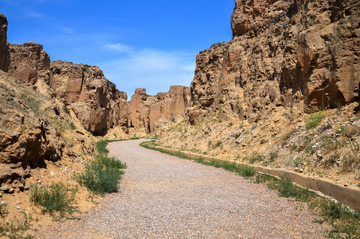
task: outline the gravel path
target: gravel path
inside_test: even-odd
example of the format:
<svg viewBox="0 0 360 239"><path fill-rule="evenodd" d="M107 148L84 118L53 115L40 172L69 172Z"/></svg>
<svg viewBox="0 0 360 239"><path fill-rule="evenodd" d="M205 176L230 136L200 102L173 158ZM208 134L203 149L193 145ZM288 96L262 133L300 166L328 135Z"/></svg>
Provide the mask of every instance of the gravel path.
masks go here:
<svg viewBox="0 0 360 239"><path fill-rule="evenodd" d="M225 170L202 165L197 163L142 148L138 144L144 140L113 142L107 147L111 152L110 156L115 156L129 165L121 182L121 189L119 193L107 195L101 202L100 208L92 210L79 221L69 221L41 231L41 238L323 238L325 226L313 223L314 217L304 206L301 210L295 208L303 205L286 198L278 197L275 191L268 190L265 186L251 183L243 178Z"/></svg>

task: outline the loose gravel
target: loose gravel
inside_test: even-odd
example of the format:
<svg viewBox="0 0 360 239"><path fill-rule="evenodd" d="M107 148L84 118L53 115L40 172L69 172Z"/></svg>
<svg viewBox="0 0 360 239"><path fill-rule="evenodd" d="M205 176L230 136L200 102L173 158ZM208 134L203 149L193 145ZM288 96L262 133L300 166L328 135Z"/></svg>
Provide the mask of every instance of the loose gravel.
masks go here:
<svg viewBox="0 0 360 239"><path fill-rule="evenodd" d="M268 189L263 185L251 183L247 180L231 172L145 149L137 145L144 140L127 141L109 143L110 156L115 156L128 165L126 172L121 182L120 192L107 195L101 202L99 208L92 210L82 217L80 221L69 221L47 228L42 228L37 236L41 238L324 238L325 225L312 222L315 218L305 205L287 198L278 197L276 192Z"/></svg>

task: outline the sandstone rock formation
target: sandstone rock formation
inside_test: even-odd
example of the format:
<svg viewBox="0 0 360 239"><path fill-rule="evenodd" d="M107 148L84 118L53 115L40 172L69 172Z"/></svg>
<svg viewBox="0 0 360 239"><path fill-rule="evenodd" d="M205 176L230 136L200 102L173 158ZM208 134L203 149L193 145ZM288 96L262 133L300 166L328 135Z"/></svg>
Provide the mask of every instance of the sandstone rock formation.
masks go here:
<svg viewBox="0 0 360 239"><path fill-rule="evenodd" d="M250 30L244 34L238 32L240 28L234 28L234 38L228 43L215 44L210 49L203 51L197 56L195 76L191 86L191 107L187 109L187 116L192 124L196 123L202 116L218 110L220 118L236 117L242 120L247 119L251 122L267 117L282 107L290 107L294 113L300 113L305 111L310 107L340 107L348 103L359 100L360 66L359 58L360 50L360 2L355 0L336 1L332 0L323 1L314 0L312 1L297 1L282 13L250 31L251 27L244 27Z"/></svg>
<svg viewBox="0 0 360 239"><path fill-rule="evenodd" d="M290 5L294 3L294 0L235 0L235 8L233 13L231 17L231 24L233 36L240 36L257 27L264 24L267 21L275 17L291 6Z"/></svg>
<svg viewBox="0 0 360 239"><path fill-rule="evenodd" d="M81 121L83 126L95 135L99 135L108 129L119 125L127 133L128 109L127 94L116 89L115 85L106 79L102 71L96 66L91 66L62 61L53 61L51 65L50 87L55 91L56 96L71 107Z"/></svg>
<svg viewBox="0 0 360 239"><path fill-rule="evenodd" d="M0 70L6 71L8 70L9 60L9 55L8 51L9 51L8 47L7 38L7 30L8 24L6 16L0 13Z"/></svg>
<svg viewBox="0 0 360 239"><path fill-rule="evenodd" d="M168 122L174 122L182 115L186 108L189 104L190 98L190 91L188 87L180 86L171 86L169 92L165 93L159 93L155 96L150 96L146 94L146 89L142 88L136 89L134 94L131 99L129 103L129 127L136 129L144 129L146 133L152 132L155 128Z"/></svg>
<svg viewBox="0 0 360 239"><path fill-rule="evenodd" d="M38 110L40 106L42 98L37 96L34 90L29 89L25 86L15 83L15 79L10 78L6 73L0 71L0 185L4 183L11 183L15 180L18 180L19 185L22 185L22 180L29 175L30 168L41 166L44 159L53 160L63 156L65 144L65 141L61 139L53 126L45 119L40 116ZM53 111L50 105L48 110Z"/></svg>
<svg viewBox="0 0 360 239"><path fill-rule="evenodd" d="M11 44L9 49L10 53L10 63L8 71L9 75L26 83L35 84L40 78L48 84L50 79L50 58L48 54L43 50L43 46L37 43L25 43L23 44Z"/></svg>

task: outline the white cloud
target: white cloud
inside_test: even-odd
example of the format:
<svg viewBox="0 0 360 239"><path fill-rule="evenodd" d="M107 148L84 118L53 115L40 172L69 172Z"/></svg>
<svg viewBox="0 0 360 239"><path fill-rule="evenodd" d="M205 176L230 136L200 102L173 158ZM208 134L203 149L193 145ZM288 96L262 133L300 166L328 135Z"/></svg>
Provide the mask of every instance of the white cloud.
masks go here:
<svg viewBox="0 0 360 239"><path fill-rule="evenodd" d="M72 28L71 28L66 27L62 29L65 33L70 34L74 34L76 31Z"/></svg>
<svg viewBox="0 0 360 239"><path fill-rule="evenodd" d="M127 53L133 53L134 49L133 47L129 46L119 43L115 44L109 44L105 45L105 48L112 51Z"/></svg>
<svg viewBox="0 0 360 239"><path fill-rule="evenodd" d="M129 97L133 94L136 88L147 88L147 93L153 95L162 92L168 91L171 85L183 85L189 87L194 75L195 65L195 54L178 51L171 52L152 49L137 50L131 47L119 45L119 50L131 48L131 51L127 51L129 54L120 58L120 57L113 60L101 63L99 65L108 79L116 84L118 89L127 92Z"/></svg>
<svg viewBox="0 0 360 239"><path fill-rule="evenodd" d="M41 18L45 16L41 14L33 11L29 12L26 14L26 16L34 18Z"/></svg>

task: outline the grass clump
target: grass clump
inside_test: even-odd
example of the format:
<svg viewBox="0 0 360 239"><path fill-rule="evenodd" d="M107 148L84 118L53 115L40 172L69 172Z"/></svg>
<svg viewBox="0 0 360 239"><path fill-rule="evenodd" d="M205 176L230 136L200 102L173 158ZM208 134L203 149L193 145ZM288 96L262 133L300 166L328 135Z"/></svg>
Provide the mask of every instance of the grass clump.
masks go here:
<svg viewBox="0 0 360 239"><path fill-rule="evenodd" d="M190 157L185 154L181 152L174 152L160 148L154 148L152 143L156 141L151 141L149 142L144 142L139 145L145 148L154 150L174 156L185 159L188 159L208 166L212 166L218 168L222 168L228 171L234 172L244 177L251 177L255 175L256 174L256 170L252 167L240 165L236 164L235 162L233 163L225 161L215 160L208 161L203 158L198 158Z"/></svg>
<svg viewBox="0 0 360 239"><path fill-rule="evenodd" d="M85 163L85 171L80 173L75 173L74 177L80 184L85 186L91 191L95 194L102 195L108 193L117 192L119 188L119 180L121 179L121 175L125 172L120 169L126 168L126 164L124 164L120 161L113 157L111 158L107 156L109 152L106 148L107 144L111 141L106 140L97 142L96 146L98 153L94 161L90 161Z"/></svg>
<svg viewBox="0 0 360 239"><path fill-rule="evenodd" d="M308 130L316 128L321 123L323 118L323 114L322 112L318 112L318 113L313 114L309 117L310 118L306 120L306 130Z"/></svg>
<svg viewBox="0 0 360 239"><path fill-rule="evenodd" d="M265 160L265 157L261 154L258 153L258 152L254 152L249 155L244 158L249 161L250 164L252 164L256 162L260 162Z"/></svg>
<svg viewBox="0 0 360 239"><path fill-rule="evenodd" d="M68 113L69 115L70 111L66 105L64 103L63 108L64 111L67 115Z"/></svg>
<svg viewBox="0 0 360 239"><path fill-rule="evenodd" d="M7 203L1 203L0 206L0 217L2 218L7 217L5 216L9 213L8 211L8 207Z"/></svg>
<svg viewBox="0 0 360 239"><path fill-rule="evenodd" d="M239 138L241 136L241 132L237 133L234 135L235 140L236 139Z"/></svg>
<svg viewBox="0 0 360 239"><path fill-rule="evenodd" d="M12 222L8 222L0 224L0 236L5 236L11 239L29 239L34 238L31 234L27 234L26 236L23 235L24 231L28 230L32 226L31 222L33 221L32 215L30 213L28 214L24 212L21 212L25 219L21 220L16 220L16 223Z"/></svg>
<svg viewBox="0 0 360 239"><path fill-rule="evenodd" d="M27 107L28 107L35 112L38 113L40 108L41 103L36 98L32 97L29 96L25 94L21 94L20 97L25 103Z"/></svg>
<svg viewBox="0 0 360 239"><path fill-rule="evenodd" d="M36 184L32 184L30 191L30 202L37 206L41 206L41 210L43 214L48 213L53 216L54 220L59 221L68 213L71 214L77 209L71 205L75 198L76 192L77 194L78 189L77 187L72 189L62 183L52 183L52 186L44 186L40 187Z"/></svg>

